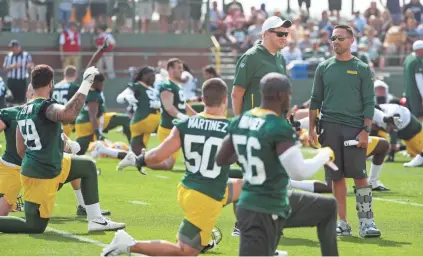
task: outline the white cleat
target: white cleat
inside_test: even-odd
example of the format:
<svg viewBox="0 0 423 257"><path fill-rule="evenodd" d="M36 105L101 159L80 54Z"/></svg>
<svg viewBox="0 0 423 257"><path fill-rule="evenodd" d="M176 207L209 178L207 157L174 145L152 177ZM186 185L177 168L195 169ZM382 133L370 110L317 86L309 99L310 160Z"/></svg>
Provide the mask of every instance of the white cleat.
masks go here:
<svg viewBox="0 0 423 257"><path fill-rule="evenodd" d="M88 232L103 231L114 231L125 228L125 223L122 223L114 222L110 220L103 217L100 217L89 221L88 224Z"/></svg>
<svg viewBox="0 0 423 257"><path fill-rule="evenodd" d="M379 237L381 236L381 232L380 231L376 226L374 222L367 224L363 223L360 227L359 229L360 231L359 233L361 237Z"/></svg>
<svg viewBox="0 0 423 257"><path fill-rule="evenodd" d="M110 244L104 248L103 249L101 256L117 256L123 254L127 254L128 256L130 252L129 248L134 245L136 244L136 240L129 235L126 231L122 230L118 230Z"/></svg>
<svg viewBox="0 0 423 257"><path fill-rule="evenodd" d="M100 157L103 151L102 151L105 147L103 143L99 141L96 141L94 144L94 150L90 153L92 154L90 154L92 158L96 158Z"/></svg>
<svg viewBox="0 0 423 257"><path fill-rule="evenodd" d="M287 257L288 256L288 252L286 251L276 250L275 254L274 255L274 256L278 256Z"/></svg>
<svg viewBox="0 0 423 257"><path fill-rule="evenodd" d="M423 157L419 154L415 156L410 162L406 163L404 163L404 167L415 167L422 166L423 164Z"/></svg>
<svg viewBox="0 0 423 257"><path fill-rule="evenodd" d="M118 164L116 169L119 170L121 170L127 167L136 167L136 157L135 153L131 152L128 152L124 159L121 160Z"/></svg>

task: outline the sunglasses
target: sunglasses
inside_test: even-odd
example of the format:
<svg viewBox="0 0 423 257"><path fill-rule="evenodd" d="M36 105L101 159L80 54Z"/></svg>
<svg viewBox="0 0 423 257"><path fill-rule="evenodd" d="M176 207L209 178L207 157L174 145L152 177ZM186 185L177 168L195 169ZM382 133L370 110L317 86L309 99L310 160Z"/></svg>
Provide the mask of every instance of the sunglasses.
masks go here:
<svg viewBox="0 0 423 257"><path fill-rule="evenodd" d="M275 33L277 37L287 37L289 33L290 32L281 32L272 30L268 30L270 31L268 32Z"/></svg>
<svg viewBox="0 0 423 257"><path fill-rule="evenodd" d="M339 41L343 41L348 38L351 38L349 37L343 37L335 36L335 35L331 37L330 40L332 41L336 41L338 38Z"/></svg>

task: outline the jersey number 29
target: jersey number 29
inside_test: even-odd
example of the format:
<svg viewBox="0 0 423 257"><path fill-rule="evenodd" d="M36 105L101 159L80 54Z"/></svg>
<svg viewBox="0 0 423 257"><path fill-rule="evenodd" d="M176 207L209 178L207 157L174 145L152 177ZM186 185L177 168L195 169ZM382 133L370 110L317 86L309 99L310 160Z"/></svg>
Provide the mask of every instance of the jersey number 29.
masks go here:
<svg viewBox="0 0 423 257"><path fill-rule="evenodd" d="M214 137L211 137L206 140L206 136L192 135L186 135L184 141L184 149L185 157L188 161L185 161L187 170L192 173L200 172L202 176L209 178L215 178L220 175L221 167L216 165L214 156L211 156L212 148L215 147L216 151L222 143L223 139ZM198 152L192 151L192 144L203 144L203 149L201 156ZM191 165L189 161L193 160L195 164ZM211 170L208 166L212 166Z"/></svg>
<svg viewBox="0 0 423 257"><path fill-rule="evenodd" d="M42 146L41 144L39 135L36 129L35 123L30 119L26 119L28 120L19 120L18 123L20 131L24 139L24 142L28 149L33 150L41 150Z"/></svg>
<svg viewBox="0 0 423 257"><path fill-rule="evenodd" d="M247 140L247 136L241 135L233 135L232 138L234 146L236 152L238 157L238 161L240 162L244 169L245 175L244 179L248 181L251 185L261 185L266 179L265 165L260 158L252 155L252 150L260 151L261 147L260 143L256 137L249 137ZM240 155L239 147L246 149L246 156L241 154ZM253 167L255 167L256 175L253 174Z"/></svg>

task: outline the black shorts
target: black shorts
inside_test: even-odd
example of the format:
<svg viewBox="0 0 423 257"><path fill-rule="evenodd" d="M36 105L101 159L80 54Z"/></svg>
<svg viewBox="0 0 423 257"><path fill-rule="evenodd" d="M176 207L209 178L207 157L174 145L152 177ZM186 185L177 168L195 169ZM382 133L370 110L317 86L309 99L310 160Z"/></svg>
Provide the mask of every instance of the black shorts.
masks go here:
<svg viewBox="0 0 423 257"><path fill-rule="evenodd" d="M328 1L329 9L330 11L334 11L335 10L340 11L342 6L342 0L328 0L329 2Z"/></svg>
<svg viewBox="0 0 423 257"><path fill-rule="evenodd" d="M100 16L105 16L107 13L107 3L103 3L95 2L90 4L90 9L92 17L96 18Z"/></svg>
<svg viewBox="0 0 423 257"><path fill-rule="evenodd" d="M190 13L191 19L195 21L199 21L201 17L202 13L202 4L200 3L191 3L190 6Z"/></svg>
<svg viewBox="0 0 423 257"><path fill-rule="evenodd" d="M26 101L27 81L24 79L8 79L7 82L7 86L10 91L11 91L13 98L13 102L16 103L25 103Z"/></svg>
<svg viewBox="0 0 423 257"><path fill-rule="evenodd" d="M325 176L326 180L339 180L345 177L346 178L360 179L367 178L366 165L366 149L353 146L344 147L344 141L349 140L355 140L358 135L361 131L361 129L331 122L321 121L321 132L319 136L319 142L322 147L329 147L334 151L335 157L335 163L339 169L338 171L334 171L325 165Z"/></svg>
<svg viewBox="0 0 423 257"><path fill-rule="evenodd" d="M76 18L77 22L82 23L82 21L85 16L87 12L87 10L89 5L87 4L74 4L75 12L75 20Z"/></svg>
<svg viewBox="0 0 423 257"><path fill-rule="evenodd" d="M298 0L298 4L300 8L304 2L306 6L306 8L310 8L311 3L310 2L312 1L308 0Z"/></svg>

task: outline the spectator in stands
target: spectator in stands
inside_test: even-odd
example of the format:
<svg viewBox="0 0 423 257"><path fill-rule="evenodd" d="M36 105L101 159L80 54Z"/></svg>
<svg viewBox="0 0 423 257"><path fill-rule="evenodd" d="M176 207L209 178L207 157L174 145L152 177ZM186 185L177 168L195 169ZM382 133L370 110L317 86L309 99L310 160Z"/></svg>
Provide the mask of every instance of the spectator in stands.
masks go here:
<svg viewBox="0 0 423 257"><path fill-rule="evenodd" d="M212 65L206 65L202 70L202 72L204 80L209 80L207 79L214 78L219 77L219 76L214 66Z"/></svg>
<svg viewBox="0 0 423 257"><path fill-rule="evenodd" d="M168 33L169 31L169 16L170 18L172 12L169 0L155 0L155 11L159 14L159 18L160 28L161 33Z"/></svg>
<svg viewBox="0 0 423 257"><path fill-rule="evenodd" d="M407 4L403 6L404 13L405 12L407 12L407 10L411 10L414 14L414 16L415 20L419 23L421 23L421 21L423 10L423 6L420 2L420 0L409 0L411 1Z"/></svg>
<svg viewBox="0 0 423 257"><path fill-rule="evenodd" d="M257 41L261 39L262 31L262 26L265 20L265 16L259 13L257 16L255 24L251 25L248 29L248 34L247 41L250 47Z"/></svg>
<svg viewBox="0 0 423 257"><path fill-rule="evenodd" d="M407 37L406 33L405 33L404 29L399 26L392 26L388 31L385 36L383 46L385 50L385 54L386 58L389 58L389 62L393 61L398 60L397 66L398 65L402 65ZM392 56L393 58L389 57Z"/></svg>
<svg viewBox="0 0 423 257"><path fill-rule="evenodd" d="M381 41L384 41L385 36L389 29L393 26L393 22L390 14L389 11L386 10L382 12L381 21L381 33L380 35Z"/></svg>
<svg viewBox="0 0 423 257"><path fill-rule="evenodd" d="M233 47L233 54L236 54L240 52L243 53L247 48L248 50L249 46L247 38L247 32L244 25L246 21L242 19L238 19L236 22L236 26L232 33L233 38L234 36L235 43Z"/></svg>
<svg viewBox="0 0 423 257"><path fill-rule="evenodd" d="M84 30L87 31L89 28L84 21L84 17L86 16L89 5L89 0L73 0L73 5L75 21L82 25L83 25Z"/></svg>
<svg viewBox="0 0 423 257"><path fill-rule="evenodd" d="M324 28L328 25L329 21L329 19L328 12L326 11L322 11L321 16L321 18L318 25L319 30L323 29Z"/></svg>
<svg viewBox="0 0 423 257"><path fill-rule="evenodd" d="M24 27L26 15L26 0L14 0L9 2L10 6L9 7L9 14L12 18L12 27L11 31L14 32L20 32Z"/></svg>
<svg viewBox="0 0 423 257"><path fill-rule="evenodd" d="M58 11L59 9L59 21L61 22L63 31L64 30L67 29L71 16L72 8L72 0L62 0L61 2L60 0Z"/></svg>
<svg viewBox="0 0 423 257"><path fill-rule="evenodd" d="M199 33L200 31L200 22L202 14L202 0L190 0L189 6L190 8L190 16L192 20L193 33Z"/></svg>
<svg viewBox="0 0 423 257"><path fill-rule="evenodd" d="M310 36L310 33L307 29L304 33L304 39L299 42L298 47L301 51L303 51L307 49L312 49L313 47L313 43Z"/></svg>
<svg viewBox="0 0 423 257"><path fill-rule="evenodd" d="M11 40L9 44L10 52L6 56L4 60L3 67L5 72L7 72L7 83L8 87L11 92L13 99L14 103L19 104L25 103L27 84L27 79L29 76L29 71L33 66L32 58L30 54L22 49L20 43L16 40Z"/></svg>
<svg viewBox="0 0 423 257"><path fill-rule="evenodd" d="M302 55L301 51L297 46L296 42L294 41L289 41L287 46L282 49L282 54L284 58L287 65L288 66L293 61L298 60L302 60Z"/></svg>
<svg viewBox="0 0 423 257"><path fill-rule="evenodd" d="M97 35L96 40L96 45L97 49L103 47L105 39L108 43L108 48L103 51L103 55L98 61L96 66L99 70L101 72L104 74L105 69L107 70L108 78L113 79L111 78L115 78L114 63L113 49L116 47L116 42L114 38L111 34L107 32L107 25L99 25L97 28L98 37Z"/></svg>
<svg viewBox="0 0 423 257"><path fill-rule="evenodd" d="M380 40L376 35L377 35L377 31L372 27L368 27L365 32L365 36L360 39L360 43L363 44L367 45L370 59L373 64L381 69L385 68L384 67L385 60L383 55L381 54L383 49L382 44Z"/></svg>
<svg viewBox="0 0 423 257"><path fill-rule="evenodd" d="M301 23L301 18L299 17L295 17L292 22L293 22L291 29L291 40L298 41L300 41L304 39L304 34L305 30L302 24Z"/></svg>
<svg viewBox="0 0 423 257"><path fill-rule="evenodd" d="M232 2L231 2L225 6L224 10L226 14L229 14L230 9L234 7L236 7L240 9L241 14L244 14L244 11L242 3L240 3L240 2L236 0L232 0Z"/></svg>
<svg viewBox="0 0 423 257"><path fill-rule="evenodd" d="M306 7L307 12L308 16L310 14L309 10L311 5L311 0L298 0L298 4L301 11L302 8L303 2Z"/></svg>
<svg viewBox="0 0 423 257"><path fill-rule="evenodd" d="M8 0L0 0L0 32L3 31L3 25L5 21L5 18L9 16L9 9ZM4 31L6 31L5 29Z"/></svg>
<svg viewBox="0 0 423 257"><path fill-rule="evenodd" d="M153 12L153 4L154 6L153 0L141 0L137 2L136 1L135 10L135 15L139 15L139 23L138 25L140 29L140 32L144 33L148 33L150 24L152 18Z"/></svg>
<svg viewBox="0 0 423 257"><path fill-rule="evenodd" d="M372 15L376 17L376 18L380 18L381 16L381 11L377 8L377 4L375 0L371 1L370 6L364 13L364 17L368 20Z"/></svg>
<svg viewBox="0 0 423 257"><path fill-rule="evenodd" d="M174 11L174 17L176 24L176 29L175 33L178 34L187 32L187 26L188 22L190 19L190 6L188 2L188 0L178 0L176 6L173 11Z"/></svg>
<svg viewBox="0 0 423 257"><path fill-rule="evenodd" d="M69 28L64 30L60 35L59 44L60 56L62 63L63 70L67 66L75 66L79 71L80 59L80 55L81 37L78 31L78 25L74 22L69 22Z"/></svg>
<svg viewBox="0 0 423 257"><path fill-rule="evenodd" d="M354 27L356 28L357 32L361 34L362 35L364 34L364 30L367 23L366 24L366 20L360 13L360 11L356 11L354 14L354 16L353 20L355 25Z"/></svg>
<svg viewBox="0 0 423 257"><path fill-rule="evenodd" d="M308 20L306 24L306 32L304 33L308 32L309 34L310 39L313 40L317 39L319 35L319 29L313 21L314 20Z"/></svg>
<svg viewBox="0 0 423 257"><path fill-rule="evenodd" d="M415 41L419 39L419 34L417 30L417 21L414 19L408 19L407 22L405 29L405 31L407 34L407 43L406 50L407 52L411 52L412 50L412 46Z"/></svg>
<svg viewBox="0 0 423 257"><path fill-rule="evenodd" d="M266 12L266 7L265 3L262 3L260 7L260 11L264 14L265 19L267 19L269 16L267 10Z"/></svg>
<svg viewBox="0 0 423 257"><path fill-rule="evenodd" d="M320 51L329 52L333 51L332 50L332 45L330 42L330 35L329 31L325 30L321 30L319 37L319 47Z"/></svg>
<svg viewBox="0 0 423 257"><path fill-rule="evenodd" d="M218 9L217 1L213 1L212 4L212 8L210 9L209 16L209 28L212 33L216 35L218 35L224 32L225 30L225 26L223 22L224 18L224 13L223 11Z"/></svg>
<svg viewBox="0 0 423 257"><path fill-rule="evenodd" d="M132 2L125 1L119 0L114 0L114 5L113 9L114 15L116 18L116 23L115 32L132 32L132 16L133 18Z"/></svg>

